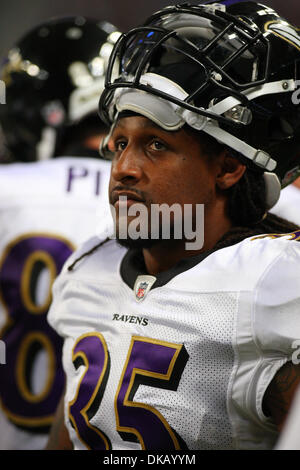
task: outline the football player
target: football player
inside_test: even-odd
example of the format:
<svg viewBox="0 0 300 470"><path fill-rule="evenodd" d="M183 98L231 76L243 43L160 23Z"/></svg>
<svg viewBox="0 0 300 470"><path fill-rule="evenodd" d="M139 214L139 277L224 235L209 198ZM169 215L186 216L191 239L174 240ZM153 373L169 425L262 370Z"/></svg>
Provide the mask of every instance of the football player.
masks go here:
<svg viewBox="0 0 300 470"><path fill-rule="evenodd" d="M268 213L280 196L281 182L299 165L300 109L292 100L299 72L300 40L299 33L272 9L258 3L228 0L202 5L185 4L168 7L152 15L143 26L133 29L120 38L111 55L105 89L100 98L100 117L112 127L102 151L113 154L109 189L110 201L115 219L115 235L94 237L70 257L54 285L54 299L47 319L64 339L63 359L67 382L63 409L65 426L61 426L62 412L58 413L47 448L155 450L202 449L271 449L275 443L299 377L299 368L291 361L295 345L300 337L300 233L293 224ZM152 209L163 206L171 208L169 234L164 231L164 215L154 220ZM202 229L204 236L200 248L193 243ZM193 229L179 236L177 229L187 224Z"/></svg>
<svg viewBox="0 0 300 470"><path fill-rule="evenodd" d="M48 324L46 315L50 304L52 283L67 258L79 244L105 226L108 182L111 163L100 158L99 143L108 130L98 117L99 95L104 85L104 74L112 48L120 33L110 22L80 17L65 17L50 20L38 25L18 41L9 51L1 71L1 77L6 86L6 105L0 105L0 118L7 149L5 164L0 165L0 289L1 301L0 310L1 344L5 346L5 357L0 366L0 394L1 404L0 427L0 449L40 449L44 447L49 429L64 386L64 377L61 362L62 340Z"/></svg>

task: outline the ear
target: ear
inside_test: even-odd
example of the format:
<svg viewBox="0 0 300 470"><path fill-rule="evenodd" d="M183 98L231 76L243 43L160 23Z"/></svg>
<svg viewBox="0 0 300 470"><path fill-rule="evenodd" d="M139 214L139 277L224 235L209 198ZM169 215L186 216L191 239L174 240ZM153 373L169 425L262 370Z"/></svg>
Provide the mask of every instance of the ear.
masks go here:
<svg viewBox="0 0 300 470"><path fill-rule="evenodd" d="M233 157L226 151L219 156L219 172L216 178L216 184L218 188L224 190L229 188L238 182L242 177L246 170L246 166L241 163L237 158Z"/></svg>

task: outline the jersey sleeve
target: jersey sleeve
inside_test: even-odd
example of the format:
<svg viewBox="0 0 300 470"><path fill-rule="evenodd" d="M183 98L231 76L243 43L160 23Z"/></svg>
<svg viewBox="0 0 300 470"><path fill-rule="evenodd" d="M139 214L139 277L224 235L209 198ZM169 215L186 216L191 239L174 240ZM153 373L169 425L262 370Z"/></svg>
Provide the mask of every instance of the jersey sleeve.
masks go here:
<svg viewBox="0 0 300 470"><path fill-rule="evenodd" d="M287 248L273 263L258 284L253 315L253 330L254 338L258 348L262 354L261 370L257 379L257 404L258 412L260 412L262 399L266 388L279 368L288 361L294 361L295 348L299 341L300 337L300 243L296 242L286 241Z"/></svg>
<svg viewBox="0 0 300 470"><path fill-rule="evenodd" d="M294 360L296 348L299 344L300 334L300 243L296 241L270 239L265 243L269 244L275 243L274 258L259 278L253 291L241 294L239 311L237 321L236 348L236 369L232 395L235 407L244 408L246 418L261 424L262 433L265 426L277 433L277 430L269 418L264 415L262 405L265 391L277 372L286 362ZM270 245L265 249L274 248Z"/></svg>

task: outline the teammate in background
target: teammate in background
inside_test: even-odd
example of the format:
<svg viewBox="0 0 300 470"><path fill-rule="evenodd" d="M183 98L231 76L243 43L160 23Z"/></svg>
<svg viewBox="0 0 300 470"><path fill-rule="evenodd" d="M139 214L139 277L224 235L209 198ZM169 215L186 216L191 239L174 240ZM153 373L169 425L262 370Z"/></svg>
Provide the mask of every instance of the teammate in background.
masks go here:
<svg viewBox="0 0 300 470"><path fill-rule="evenodd" d="M297 178L294 183L284 188L281 192L280 198L276 205L272 208L271 212L279 216L279 217L283 217L298 225L300 228L300 178Z"/></svg>
<svg viewBox="0 0 300 470"><path fill-rule="evenodd" d="M300 49L300 35L271 8L256 3L227 0L200 6L185 4L168 7L150 17L144 25L125 34L115 47L108 67L106 87L100 99L100 117L112 127L104 149L113 154L109 191L111 203L114 207L117 241L106 236L94 237L70 257L55 283L48 320L64 339L63 359L67 382L64 404L65 428L59 425L62 414L58 414L47 448L158 450L170 451L178 449L271 449L275 443L299 377L299 367L291 361L294 343L300 336L300 232L294 225L267 212L279 198L281 183L294 168L299 167L300 107L290 99L296 86ZM152 209L163 204L170 208L170 233L164 230L165 216L154 221ZM195 247L195 240L202 229L204 234L204 245ZM121 65L115 81L111 76L117 59ZM184 218L187 203L192 208L188 220ZM204 205L204 222L197 212Z"/></svg>
<svg viewBox="0 0 300 470"><path fill-rule="evenodd" d="M0 119L7 146L6 163L0 166L0 316L1 338L6 348L6 364L0 364L0 395L1 401L0 432L0 449L42 449L47 439L47 434L64 387L64 377L61 361L62 340L47 323L47 313L51 299L51 285L63 264L77 246L105 226L107 198L107 186L111 163L100 158L99 145L107 129L97 115L99 96L104 84L104 74L112 47L120 33L109 22L81 17L67 17L44 22L25 35L9 52L2 68L2 78L6 85L6 104L0 107Z"/></svg>

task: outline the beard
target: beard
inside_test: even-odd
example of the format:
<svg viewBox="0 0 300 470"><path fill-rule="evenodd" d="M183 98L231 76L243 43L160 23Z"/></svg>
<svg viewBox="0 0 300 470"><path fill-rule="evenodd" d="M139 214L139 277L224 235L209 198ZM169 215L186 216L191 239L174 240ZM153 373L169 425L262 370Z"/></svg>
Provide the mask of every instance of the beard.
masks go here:
<svg viewBox="0 0 300 470"><path fill-rule="evenodd" d="M171 222L167 236L163 229L162 225L156 226L155 235L153 238L151 230L146 234L145 234L132 238L128 232L126 237L120 237L120 233L117 227L116 235L116 239L118 244L123 247L130 249L149 249L159 244L169 243L175 241L183 240L184 236L178 237L178 224L175 230L175 224Z"/></svg>
<svg viewBox="0 0 300 470"><path fill-rule="evenodd" d="M161 240L155 239L141 239L143 238L137 239L133 239L129 238L125 239L121 238L121 239L117 237L116 240L119 245L126 248L131 249L140 250L145 249L149 249L161 242Z"/></svg>
<svg viewBox="0 0 300 470"><path fill-rule="evenodd" d="M112 214L115 227L115 237L119 245L131 249L148 249L159 244L163 244L167 247L169 243L177 242L184 241L187 237L190 241L189 235L192 229L195 234L197 214L191 204L186 208L178 203L174 203L171 205L153 203L150 199L146 202L131 205L129 209L122 207L116 211L112 209ZM188 219L191 223L187 224ZM188 211L183 213L184 209ZM184 229L187 228L187 233Z"/></svg>

